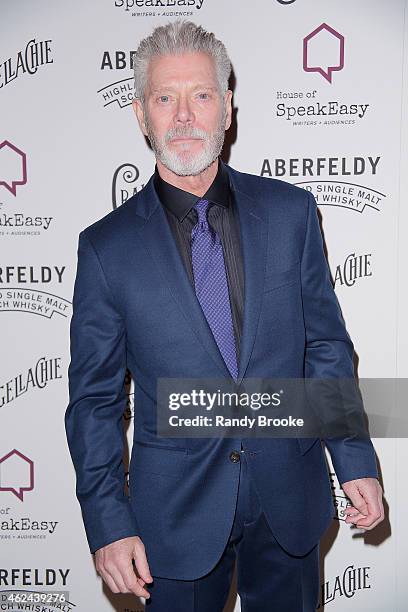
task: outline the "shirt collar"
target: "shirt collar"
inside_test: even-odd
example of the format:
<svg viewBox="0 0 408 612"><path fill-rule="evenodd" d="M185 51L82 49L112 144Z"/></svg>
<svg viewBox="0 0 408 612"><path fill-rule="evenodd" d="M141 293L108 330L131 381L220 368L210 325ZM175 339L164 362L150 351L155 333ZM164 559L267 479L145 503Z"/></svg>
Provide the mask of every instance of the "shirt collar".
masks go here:
<svg viewBox="0 0 408 612"><path fill-rule="evenodd" d="M218 163L218 171L212 183L206 193L201 197L198 196L174 186L164 180L160 177L156 164L154 176L154 184L161 203L173 213L181 222L189 212L194 205L201 199L205 199L210 201L225 208L229 206L230 184L228 174L219 160Z"/></svg>

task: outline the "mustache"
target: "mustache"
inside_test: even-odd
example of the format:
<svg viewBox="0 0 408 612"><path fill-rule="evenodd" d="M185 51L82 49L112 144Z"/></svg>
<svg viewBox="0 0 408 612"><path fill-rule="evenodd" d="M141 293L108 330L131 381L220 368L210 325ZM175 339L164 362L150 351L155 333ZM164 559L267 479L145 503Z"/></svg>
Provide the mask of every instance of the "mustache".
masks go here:
<svg viewBox="0 0 408 612"><path fill-rule="evenodd" d="M172 128L166 132L165 139L166 144L173 139L178 137L183 138L197 138L205 140L208 140L208 133L204 130L194 127L184 126L180 126L175 128Z"/></svg>

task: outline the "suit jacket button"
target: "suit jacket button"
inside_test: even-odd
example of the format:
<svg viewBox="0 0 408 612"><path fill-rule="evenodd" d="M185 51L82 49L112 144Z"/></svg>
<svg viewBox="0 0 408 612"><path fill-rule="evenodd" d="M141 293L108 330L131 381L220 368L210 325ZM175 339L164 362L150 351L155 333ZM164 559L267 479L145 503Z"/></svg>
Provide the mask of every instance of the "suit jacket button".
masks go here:
<svg viewBox="0 0 408 612"><path fill-rule="evenodd" d="M236 463L240 461L240 453L237 451L235 450L231 452L229 456L231 462Z"/></svg>

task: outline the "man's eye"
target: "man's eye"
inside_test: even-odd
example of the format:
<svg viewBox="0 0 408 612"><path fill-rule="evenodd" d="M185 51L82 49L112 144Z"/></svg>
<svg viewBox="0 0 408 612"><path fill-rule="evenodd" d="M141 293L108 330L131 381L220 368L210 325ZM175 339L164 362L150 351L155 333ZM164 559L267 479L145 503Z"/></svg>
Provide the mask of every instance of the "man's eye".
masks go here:
<svg viewBox="0 0 408 612"><path fill-rule="evenodd" d="M198 94L198 97L201 99L208 99L209 96L208 93L202 92Z"/></svg>
<svg viewBox="0 0 408 612"><path fill-rule="evenodd" d="M159 101L165 103L167 103L169 100L169 96L165 95L163 95L159 97Z"/></svg>

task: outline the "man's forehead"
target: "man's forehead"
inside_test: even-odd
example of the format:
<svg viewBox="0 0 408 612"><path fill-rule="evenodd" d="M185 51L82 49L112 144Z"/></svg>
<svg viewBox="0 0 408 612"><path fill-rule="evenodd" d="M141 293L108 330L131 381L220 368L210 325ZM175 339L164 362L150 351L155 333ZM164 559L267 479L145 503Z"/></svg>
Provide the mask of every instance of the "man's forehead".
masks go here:
<svg viewBox="0 0 408 612"><path fill-rule="evenodd" d="M216 73L214 59L207 54L201 53L191 53L157 56L153 57L149 63L147 74L148 81L153 86L159 81L167 80L180 81L203 81L210 85L216 83Z"/></svg>

